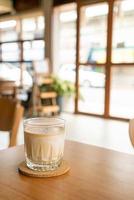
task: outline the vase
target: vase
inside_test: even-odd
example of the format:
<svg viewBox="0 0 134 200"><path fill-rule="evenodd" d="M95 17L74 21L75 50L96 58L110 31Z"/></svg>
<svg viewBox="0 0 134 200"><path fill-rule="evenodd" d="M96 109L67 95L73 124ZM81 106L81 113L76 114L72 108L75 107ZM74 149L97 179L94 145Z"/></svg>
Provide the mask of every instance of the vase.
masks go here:
<svg viewBox="0 0 134 200"><path fill-rule="evenodd" d="M57 96L57 103L59 107L59 112L62 112L63 110L63 97L61 96Z"/></svg>

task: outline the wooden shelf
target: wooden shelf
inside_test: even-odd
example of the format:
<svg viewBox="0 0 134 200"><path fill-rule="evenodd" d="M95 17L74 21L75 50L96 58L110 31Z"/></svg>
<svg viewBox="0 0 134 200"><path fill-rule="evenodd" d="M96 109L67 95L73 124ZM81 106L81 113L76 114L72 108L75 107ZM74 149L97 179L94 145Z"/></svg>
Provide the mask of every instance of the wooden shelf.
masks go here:
<svg viewBox="0 0 134 200"><path fill-rule="evenodd" d="M57 93L55 92L43 92L40 94L40 98L43 99L56 98L57 97Z"/></svg>
<svg viewBox="0 0 134 200"><path fill-rule="evenodd" d="M59 110L59 106L57 105L51 105L49 106L40 106L36 108L37 110L38 111L46 114L49 113L57 113Z"/></svg>

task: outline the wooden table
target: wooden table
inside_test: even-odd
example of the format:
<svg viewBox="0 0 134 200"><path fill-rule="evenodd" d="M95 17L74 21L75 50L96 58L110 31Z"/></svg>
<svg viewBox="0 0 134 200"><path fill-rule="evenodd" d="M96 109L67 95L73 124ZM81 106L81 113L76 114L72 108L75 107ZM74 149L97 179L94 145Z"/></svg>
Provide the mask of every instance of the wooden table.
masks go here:
<svg viewBox="0 0 134 200"><path fill-rule="evenodd" d="M69 161L71 167L71 171L64 175L58 177L52 178L33 178L24 176L19 174L17 168L18 164L24 159L23 146L14 147L0 152L0 200L40 200L134 200L134 156L118 152L97 147L74 142L67 141L65 147L65 159Z"/></svg>

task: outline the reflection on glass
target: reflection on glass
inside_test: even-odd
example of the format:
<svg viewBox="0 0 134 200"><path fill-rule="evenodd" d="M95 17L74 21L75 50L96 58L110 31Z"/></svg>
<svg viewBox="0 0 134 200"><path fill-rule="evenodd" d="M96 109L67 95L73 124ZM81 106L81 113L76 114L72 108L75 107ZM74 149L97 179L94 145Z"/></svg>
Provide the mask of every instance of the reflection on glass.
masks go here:
<svg viewBox="0 0 134 200"><path fill-rule="evenodd" d="M44 58L44 41L42 40L36 40L38 41L28 42L24 42L23 45L24 50L23 53L24 59L25 61L38 60L43 60Z"/></svg>
<svg viewBox="0 0 134 200"><path fill-rule="evenodd" d="M117 63L125 63L134 62L134 21L134 1L132 0L123 0L121 1L116 1L114 7L114 13L113 40L112 60L112 62Z"/></svg>
<svg viewBox="0 0 134 200"><path fill-rule="evenodd" d="M105 85L105 72L104 67L100 67L84 66L80 66L79 71L79 94L78 109L80 112L98 114L104 114L104 103Z"/></svg>
<svg viewBox="0 0 134 200"><path fill-rule="evenodd" d="M2 51L2 57L3 61L19 61L20 59L20 53L19 44L17 43L8 43L6 44L7 43L1 45Z"/></svg>
<svg viewBox="0 0 134 200"><path fill-rule="evenodd" d="M107 22L108 6L106 3L102 3L100 4L93 5L88 6L85 6L81 8L80 29L80 62L101 63L105 63L106 59L106 50L107 30Z"/></svg>
<svg viewBox="0 0 134 200"><path fill-rule="evenodd" d="M130 118L134 117L134 67L125 66L127 67L121 66L123 67L112 67L111 74L112 72L111 81L111 87L110 106L110 115L113 116L124 118Z"/></svg>

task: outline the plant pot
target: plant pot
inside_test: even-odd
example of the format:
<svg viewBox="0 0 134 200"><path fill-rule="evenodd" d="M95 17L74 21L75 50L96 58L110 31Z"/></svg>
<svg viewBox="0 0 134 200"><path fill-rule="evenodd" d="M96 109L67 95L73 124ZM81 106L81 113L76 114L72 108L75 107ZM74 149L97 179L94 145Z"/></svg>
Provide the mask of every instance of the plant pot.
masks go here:
<svg viewBox="0 0 134 200"><path fill-rule="evenodd" d="M63 108L63 97L62 96L58 96L56 100L57 100L57 104L59 107L59 112L62 112Z"/></svg>

